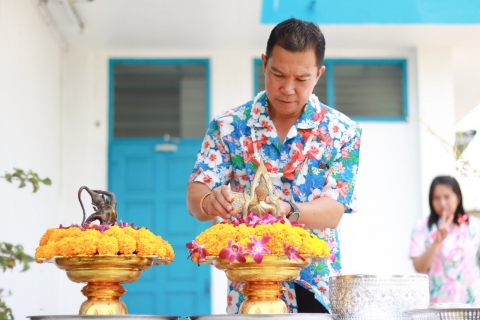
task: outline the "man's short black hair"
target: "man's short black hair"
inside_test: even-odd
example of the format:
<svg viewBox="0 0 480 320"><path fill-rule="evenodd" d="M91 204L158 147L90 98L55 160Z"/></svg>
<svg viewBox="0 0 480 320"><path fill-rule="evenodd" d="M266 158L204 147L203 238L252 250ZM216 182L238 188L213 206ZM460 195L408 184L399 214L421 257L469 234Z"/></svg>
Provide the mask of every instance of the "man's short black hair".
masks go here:
<svg viewBox="0 0 480 320"><path fill-rule="evenodd" d="M317 24L293 18L289 19L284 21L275 26L271 33L267 43L266 54L267 61L270 56L271 56L274 46L277 45L290 52L302 52L313 49L316 55L316 63L319 68L323 65L325 50L325 38Z"/></svg>

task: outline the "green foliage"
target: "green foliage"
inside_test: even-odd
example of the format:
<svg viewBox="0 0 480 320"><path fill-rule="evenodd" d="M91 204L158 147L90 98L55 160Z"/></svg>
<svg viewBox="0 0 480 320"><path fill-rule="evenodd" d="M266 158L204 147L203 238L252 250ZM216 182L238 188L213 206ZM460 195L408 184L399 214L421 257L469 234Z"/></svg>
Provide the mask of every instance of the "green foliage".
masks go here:
<svg viewBox="0 0 480 320"><path fill-rule="evenodd" d="M33 261L33 257L30 256L24 253L22 245L13 245L9 243L0 242L0 266L4 272L8 269L13 269L16 265L16 263L23 264L23 268L22 272L29 269L29 263Z"/></svg>
<svg viewBox="0 0 480 320"><path fill-rule="evenodd" d="M0 242L0 266L4 272L8 269L13 269L16 265L17 262L23 266L22 272L29 269L29 263L33 261L33 257L30 256L24 253L22 245L13 245L8 243ZM12 311L5 303L2 299L3 293L3 289L0 288L0 320L12 320L14 319Z"/></svg>
<svg viewBox="0 0 480 320"><path fill-rule="evenodd" d="M0 242L0 266L4 272L8 269L13 269L18 264L23 266L22 272L28 270L30 266L30 262L34 261L33 257L24 253L22 245L15 245L8 243ZM51 185L51 180L48 178L41 179L38 174L30 170L26 172L21 169L14 168L14 172L10 173L6 171L5 175L0 177L11 183L15 181L19 181L19 188L23 188L30 183L33 187L33 193L37 192L41 182L45 185ZM14 319L12 310L8 307L2 299L4 290L0 288L0 320L12 320Z"/></svg>
<svg viewBox="0 0 480 320"><path fill-rule="evenodd" d="M15 181L19 181L19 188L26 187L27 183L31 183L33 187L33 193L37 192L41 183L47 185L51 185L51 181L48 177L42 180L38 175L38 174L30 170L26 172L21 169L15 168L13 173L6 172L4 176L0 176L0 178L3 178L12 184L14 180Z"/></svg>
<svg viewBox="0 0 480 320"><path fill-rule="evenodd" d="M6 306L5 302L0 299L0 320L12 320L14 319L12 311L9 307ZM3 289L0 289L0 298L2 297Z"/></svg>

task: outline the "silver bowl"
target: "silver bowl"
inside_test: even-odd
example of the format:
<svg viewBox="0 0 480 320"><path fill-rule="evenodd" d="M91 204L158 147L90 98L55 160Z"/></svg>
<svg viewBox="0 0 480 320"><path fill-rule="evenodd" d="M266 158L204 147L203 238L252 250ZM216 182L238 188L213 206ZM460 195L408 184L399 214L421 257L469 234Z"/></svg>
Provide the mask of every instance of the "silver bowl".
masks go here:
<svg viewBox="0 0 480 320"><path fill-rule="evenodd" d="M429 294L428 275L414 274L416 275L391 275L387 276L365 275L349 275L330 277L330 298L332 313L337 314L342 318L358 319L362 318L375 319L400 319L405 318L404 312L411 309L426 308L429 303Z"/></svg>

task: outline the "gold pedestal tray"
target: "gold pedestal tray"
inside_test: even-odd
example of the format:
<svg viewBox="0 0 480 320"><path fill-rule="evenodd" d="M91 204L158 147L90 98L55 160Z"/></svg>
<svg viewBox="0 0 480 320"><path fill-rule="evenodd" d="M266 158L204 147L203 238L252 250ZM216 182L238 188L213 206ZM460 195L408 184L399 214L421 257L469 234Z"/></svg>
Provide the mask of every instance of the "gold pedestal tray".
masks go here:
<svg viewBox="0 0 480 320"><path fill-rule="evenodd" d="M284 290L280 282L286 282L295 280L299 275L301 270L309 265L311 260L309 256L304 256L305 261L289 260L286 255L264 255L262 263L258 264L254 261L251 255L246 255L246 263L240 263L236 261L230 265L229 260L213 257L207 258L207 261L211 263L218 269L225 271L227 278L234 282L247 282L241 291L247 299L240 305L239 314L279 314L288 312L286 304L279 297L283 294Z"/></svg>
<svg viewBox="0 0 480 320"><path fill-rule="evenodd" d="M139 257L135 255L105 255L101 256L85 256L63 257L55 257L54 261L58 268L65 270L69 279L74 282L87 284L81 291L88 299L81 304L79 315L123 315L128 314L126 304L119 298L126 293L125 288L119 283L129 283L137 281L143 271L148 269L153 265L166 264L172 261L151 257Z"/></svg>

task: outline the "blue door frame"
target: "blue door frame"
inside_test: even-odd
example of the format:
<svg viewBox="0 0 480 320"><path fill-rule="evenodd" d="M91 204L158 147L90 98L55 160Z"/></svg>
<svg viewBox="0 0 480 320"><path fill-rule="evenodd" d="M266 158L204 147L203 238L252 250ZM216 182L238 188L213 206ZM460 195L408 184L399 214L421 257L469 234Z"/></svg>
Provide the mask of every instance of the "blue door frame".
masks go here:
<svg viewBox="0 0 480 320"><path fill-rule="evenodd" d="M125 284L128 293L122 298L131 314L159 314L184 316L210 313L210 267L206 266L199 267L194 263L187 260L188 252L184 245L209 226L209 223L201 223L189 215L186 209L186 192L187 182L203 138L179 138L175 143L177 152L156 152L155 145L167 143L162 137L154 138L115 138L113 134L114 130L114 67L120 64L177 64L188 65L201 64L206 66L206 74L205 129L208 123L210 98L209 91L209 61L204 59L111 59L109 65L109 124L108 189L116 194L119 219L140 226L146 227L172 244L175 252L175 258L173 263L152 268L144 272L138 281L132 284Z"/></svg>

